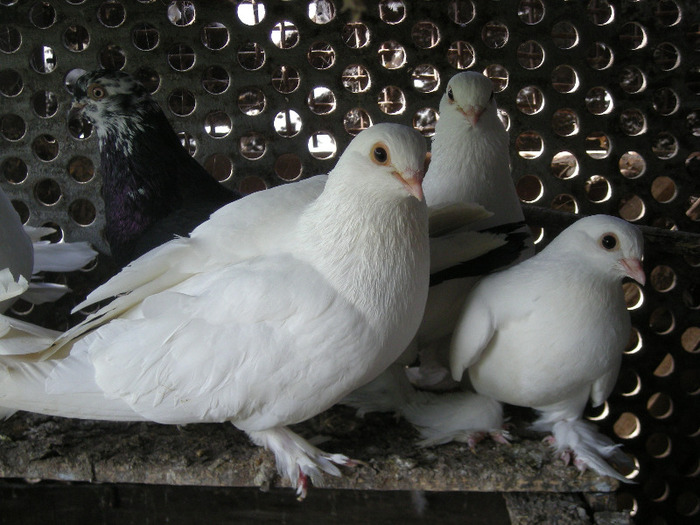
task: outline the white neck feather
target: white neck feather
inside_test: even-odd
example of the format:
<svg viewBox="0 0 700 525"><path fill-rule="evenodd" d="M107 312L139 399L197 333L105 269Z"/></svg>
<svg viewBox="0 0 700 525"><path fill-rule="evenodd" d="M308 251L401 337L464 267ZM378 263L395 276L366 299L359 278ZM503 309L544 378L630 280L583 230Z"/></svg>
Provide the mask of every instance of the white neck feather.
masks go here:
<svg viewBox="0 0 700 525"><path fill-rule="evenodd" d="M308 208L299 223L299 232L309 249L306 255L324 275L339 293L365 314L370 325L381 327L381 332L390 332L392 327L409 324L418 326L425 303L429 273L429 255L427 231L427 210L424 204L408 194L395 196L391 202L378 191L355 184L351 188L330 177L325 192Z"/></svg>
<svg viewBox="0 0 700 525"><path fill-rule="evenodd" d="M477 128L470 126L462 115L452 111L446 113L436 126L436 133L432 145L432 154L431 163L424 182L424 190L428 206L434 206L457 202L476 202L496 214L494 224L522 221L522 213L510 174L509 143L509 136L498 119L495 108L491 108L482 115Z"/></svg>

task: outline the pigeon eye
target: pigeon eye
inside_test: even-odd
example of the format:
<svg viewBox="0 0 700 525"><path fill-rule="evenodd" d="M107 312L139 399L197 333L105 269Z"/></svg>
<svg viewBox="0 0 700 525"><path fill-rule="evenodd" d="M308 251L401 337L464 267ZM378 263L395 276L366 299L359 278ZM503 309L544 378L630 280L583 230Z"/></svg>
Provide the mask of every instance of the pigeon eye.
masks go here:
<svg viewBox="0 0 700 525"><path fill-rule="evenodd" d="M618 239L616 235L612 233L607 233L602 236L600 240L600 245L606 250L612 250L616 248L618 244Z"/></svg>
<svg viewBox="0 0 700 525"><path fill-rule="evenodd" d="M389 165L389 155L387 147L382 143L378 143L374 145L372 152L372 160L376 163L380 165Z"/></svg>
<svg viewBox="0 0 700 525"><path fill-rule="evenodd" d="M100 100L106 96L106 92L103 87L98 84L92 84L88 87L87 92L88 96L93 100L97 101Z"/></svg>
<svg viewBox="0 0 700 525"><path fill-rule="evenodd" d="M447 95L449 100L452 101L454 101L454 95L451 87L449 87L447 91Z"/></svg>

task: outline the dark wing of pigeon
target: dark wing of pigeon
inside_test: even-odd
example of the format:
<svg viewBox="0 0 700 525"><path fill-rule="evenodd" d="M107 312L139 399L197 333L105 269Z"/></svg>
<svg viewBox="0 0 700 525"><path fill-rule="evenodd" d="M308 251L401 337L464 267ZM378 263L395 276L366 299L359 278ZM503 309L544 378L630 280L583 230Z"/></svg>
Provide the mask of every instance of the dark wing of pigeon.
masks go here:
<svg viewBox="0 0 700 525"><path fill-rule="evenodd" d="M174 237L187 235L220 207L240 197L239 193L228 189L218 182L186 151L163 112L142 86L125 73L97 71L85 75L79 79L74 90L74 105L83 108L83 115L94 124L98 134L106 220L105 235L116 263L122 266ZM92 100L89 94L95 87L103 90L103 99Z"/></svg>
<svg viewBox="0 0 700 525"><path fill-rule="evenodd" d="M481 230L484 233L503 235L505 239L505 244L480 256L439 271L432 273L430 277L430 286L435 286L447 280L481 276L507 267L516 261L529 246L530 235L527 230L526 222L513 222Z"/></svg>

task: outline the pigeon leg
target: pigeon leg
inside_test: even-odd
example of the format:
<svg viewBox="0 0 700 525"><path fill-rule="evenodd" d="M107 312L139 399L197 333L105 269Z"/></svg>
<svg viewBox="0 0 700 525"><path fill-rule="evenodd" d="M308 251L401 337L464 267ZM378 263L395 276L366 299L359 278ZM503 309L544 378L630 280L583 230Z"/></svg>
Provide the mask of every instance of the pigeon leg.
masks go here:
<svg viewBox="0 0 700 525"><path fill-rule="evenodd" d="M342 476L336 465L351 467L365 464L360 461L351 459L341 454L329 454L315 447L286 427L276 427L271 429L260 431L247 431L248 435L256 445L262 446L274 453L278 472L289 480L292 485L296 487L297 499L301 502L306 496L310 485L322 486L323 482L322 471L335 476Z"/></svg>
<svg viewBox="0 0 700 525"><path fill-rule="evenodd" d="M558 421L552 426L553 434L543 440L552 447L566 465L573 464L580 472L584 472L589 468L600 474L612 477L625 482L630 482L627 478L611 466L607 459L612 460L627 468L631 462L625 454L610 439L596 431L595 426L582 420Z"/></svg>
<svg viewBox="0 0 700 525"><path fill-rule="evenodd" d="M494 442L505 445L511 445L509 432L504 429L502 430L486 431L474 432L466 437L466 442L472 452L475 452L475 446L486 438L490 438Z"/></svg>

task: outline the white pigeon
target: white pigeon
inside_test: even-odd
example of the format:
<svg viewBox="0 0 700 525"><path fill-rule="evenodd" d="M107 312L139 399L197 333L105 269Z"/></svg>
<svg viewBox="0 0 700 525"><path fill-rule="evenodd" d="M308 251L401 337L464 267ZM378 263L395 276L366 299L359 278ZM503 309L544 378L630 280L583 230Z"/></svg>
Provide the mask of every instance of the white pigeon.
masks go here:
<svg viewBox="0 0 700 525"><path fill-rule="evenodd" d="M554 433L552 441L559 453L572 451L580 468L590 467L602 474L624 479L604 458L624 463L627 458L608 438L598 433L592 424L581 419L588 400L595 406L602 404L613 390L620 366L623 351L629 339L631 324L621 284L622 278L629 277L643 285L646 279L642 268L643 238L638 228L619 218L597 215L581 219L565 230L539 254L509 269L484 277L472 290L465 304L451 344L450 363L452 378L460 381L465 371L478 397L468 392L429 397L430 402L419 402L403 410L403 415L418 426L424 438L433 443L465 438L474 433L498 431L501 422L493 414L493 401L532 408L540 412L533 429ZM454 407L468 403L471 408L458 414Z"/></svg>
<svg viewBox="0 0 700 525"><path fill-rule="evenodd" d="M54 349L36 357L45 360L33 363L16 357L0 357L0 406L68 417L114 420L147 420L171 424L230 421L255 443L274 452L278 469L304 498L309 481L321 483L321 471L340 476L337 465L353 465L346 456L321 451L286 428L330 407L350 391L374 378L400 354L414 335L421 318L427 294L429 275L428 217L421 186L426 152L425 141L417 131L397 124L378 124L355 137L328 177L282 186L243 198L222 208L186 238L173 240L134 261L87 299L86 305L106 296L120 296L59 339Z"/></svg>
<svg viewBox="0 0 700 525"><path fill-rule="evenodd" d="M490 212L491 216L468 226L469 231L493 229L492 233L515 234L518 240L513 251L503 253L500 263L502 267L535 254L511 175L509 149L509 136L498 115L498 109L494 99L493 84L489 78L477 72L461 72L450 79L440 103L440 118L436 125L432 144L431 161L424 180L424 193L429 207L438 207L453 203L477 203ZM436 285L437 275L433 273L430 292L425 315L418 333L418 345L424 346L452 333L466 295L475 281L475 273L488 273L489 267L460 274L459 265L443 272L446 276Z"/></svg>
<svg viewBox="0 0 700 525"><path fill-rule="evenodd" d="M449 340L467 294L479 276L522 260L534 254L534 247L511 176L509 152L509 136L498 115L491 80L478 72L461 72L450 79L440 103L440 118L436 125L430 162L423 185L427 203L431 211L459 204L463 206L478 204L490 212L481 216L473 215L460 230L439 238L431 237L431 284L425 314L415 340L395 366L402 369L414 362L420 353L420 367L396 370L389 371L347 398L342 402L357 409L359 414L375 411L400 411L403 404L414 402L415 391L404 376L407 372L413 384L421 387L442 389L457 386L449 378L448 362ZM431 212L431 232L434 219Z"/></svg>
<svg viewBox="0 0 700 525"><path fill-rule="evenodd" d="M64 285L41 282L38 275L41 271L62 272L73 271L82 268L98 255L87 242L65 243L51 243L40 238L55 232L50 228L38 228L22 225L20 218L4 191L0 190L0 313L5 312L21 294L23 299L35 304L54 301L66 294L70 289ZM9 272L1 273L7 268Z"/></svg>
<svg viewBox="0 0 700 525"><path fill-rule="evenodd" d="M431 150L431 162L424 179L424 192L428 206L438 206L458 202L477 202L494 214L480 224L481 227L497 226L508 223L524 223L524 218L510 172L509 136L499 117L491 80L478 72L461 72L450 78L439 106L439 119L436 125Z"/></svg>

